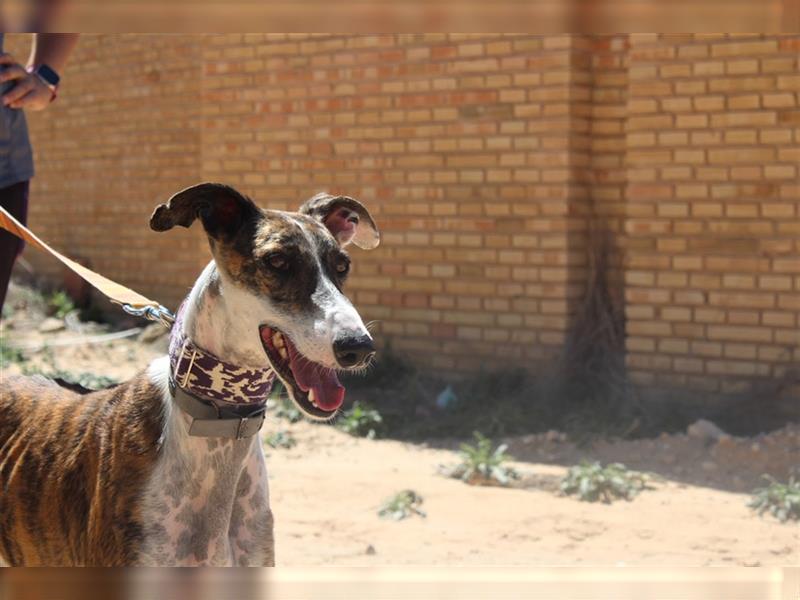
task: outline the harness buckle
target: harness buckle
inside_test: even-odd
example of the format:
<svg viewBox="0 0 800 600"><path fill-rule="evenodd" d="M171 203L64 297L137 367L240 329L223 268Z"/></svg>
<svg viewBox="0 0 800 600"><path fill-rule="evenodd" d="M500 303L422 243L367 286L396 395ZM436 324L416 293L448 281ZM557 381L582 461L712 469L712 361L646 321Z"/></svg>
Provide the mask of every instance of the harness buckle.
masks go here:
<svg viewBox="0 0 800 600"><path fill-rule="evenodd" d="M191 371L192 368L197 355L197 350L193 348L189 364L180 383L180 387L185 388L188 382ZM189 343L189 339L187 337L181 347L181 351L176 362L175 369L176 371L175 376L177 377L181 367L187 347Z"/></svg>
<svg viewBox="0 0 800 600"><path fill-rule="evenodd" d="M249 420L249 417L244 417L239 420L236 435L236 439L239 440L243 439L245 436L243 435L245 427Z"/></svg>
<svg viewBox="0 0 800 600"><path fill-rule="evenodd" d="M255 410L247 416L240 418L237 428L236 437L237 440L243 439L244 437L248 437L245 430L248 424L251 419L259 419L260 421L256 432L260 430L266 418L266 405L263 406Z"/></svg>

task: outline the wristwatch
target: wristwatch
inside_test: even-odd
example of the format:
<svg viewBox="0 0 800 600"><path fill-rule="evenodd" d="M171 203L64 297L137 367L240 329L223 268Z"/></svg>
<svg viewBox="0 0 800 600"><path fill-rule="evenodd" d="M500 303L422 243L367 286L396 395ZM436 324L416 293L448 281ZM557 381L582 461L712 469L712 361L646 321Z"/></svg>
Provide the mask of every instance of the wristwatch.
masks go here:
<svg viewBox="0 0 800 600"><path fill-rule="evenodd" d="M51 102L56 98L58 86L61 77L56 72L56 71L46 64L43 63L29 69L30 72L35 75L49 88L52 93Z"/></svg>

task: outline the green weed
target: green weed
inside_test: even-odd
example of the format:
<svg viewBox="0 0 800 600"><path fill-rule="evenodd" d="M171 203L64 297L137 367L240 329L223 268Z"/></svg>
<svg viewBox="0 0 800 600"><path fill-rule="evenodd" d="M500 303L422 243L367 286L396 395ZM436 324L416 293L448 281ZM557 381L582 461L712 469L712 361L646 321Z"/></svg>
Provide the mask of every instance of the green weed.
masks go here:
<svg viewBox="0 0 800 600"><path fill-rule="evenodd" d="M344 411L336 423L337 427L346 433L356 436L365 437L372 439L376 437L383 423L382 415L376 410L368 407L356 401L349 410Z"/></svg>
<svg viewBox="0 0 800 600"><path fill-rule="evenodd" d="M280 430L269 435L265 438L265 442L272 448L283 448L288 449L294 447L297 442L290 432L285 430Z"/></svg>
<svg viewBox="0 0 800 600"><path fill-rule="evenodd" d="M648 484L648 476L628 469L623 464L613 463L604 467L598 462L590 463L585 461L578 465L571 467L561 483L560 488L565 495L577 495L581 501L610 503L615 499L631 500L639 493L645 489L652 489Z"/></svg>
<svg viewBox="0 0 800 600"><path fill-rule="evenodd" d="M25 361L24 353L18 349L5 344L0 344L0 366L12 363L21 363Z"/></svg>
<svg viewBox="0 0 800 600"><path fill-rule="evenodd" d="M503 463L514 459L506 453L507 445L502 444L494 448L490 439L476 431L474 433L475 445L461 443L459 452L462 462L454 467L442 470L442 474L454 478L458 478L471 485L495 485L506 486L510 484L512 480L519 479L519 474L511 467Z"/></svg>
<svg viewBox="0 0 800 600"><path fill-rule="evenodd" d="M427 514L420 509L423 502L423 498L413 490L407 489L399 492L387 499L378 511L378 515L382 518L399 521L415 515L425 518Z"/></svg>
<svg viewBox="0 0 800 600"><path fill-rule="evenodd" d="M102 390L118 384L119 381L110 377L87 372L81 372L77 373L59 369L44 370L40 368L27 366L23 368L23 374L28 375L34 375L38 374L51 379L60 379L70 384L78 385L91 390Z"/></svg>
<svg viewBox="0 0 800 600"><path fill-rule="evenodd" d="M767 474L763 477L770 483L765 487L754 490L754 497L747 505L761 515L767 512L783 523L792 520L800 520L800 481L793 476L789 478L788 483L782 483Z"/></svg>
<svg viewBox="0 0 800 600"><path fill-rule="evenodd" d="M49 296L47 300L47 304L49 312L58 318L63 318L76 308L74 303L67 293L63 291L56 291Z"/></svg>

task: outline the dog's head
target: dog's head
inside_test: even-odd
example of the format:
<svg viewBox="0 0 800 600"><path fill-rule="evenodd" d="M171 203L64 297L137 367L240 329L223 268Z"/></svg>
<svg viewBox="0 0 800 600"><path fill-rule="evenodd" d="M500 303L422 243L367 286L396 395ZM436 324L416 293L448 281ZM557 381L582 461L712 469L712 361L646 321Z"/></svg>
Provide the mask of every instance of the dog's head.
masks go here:
<svg viewBox="0 0 800 600"><path fill-rule="evenodd" d="M379 242L378 229L365 207L350 197L320 194L307 201L297 213L262 209L231 187L215 183L203 183L183 190L155 209L149 224L156 231L166 231L177 225L188 227L199 217L207 234L214 259L224 285L222 293L230 300L225 305L236 310L235 323L243 325L244 335L257 335L269 363L285 385L292 399L303 412L312 418L329 419L343 403L344 389L336 375L337 370L355 370L365 367L375 352L372 339L360 317L342 291L350 269L350 259L344 247L351 242L362 248L375 248Z"/></svg>

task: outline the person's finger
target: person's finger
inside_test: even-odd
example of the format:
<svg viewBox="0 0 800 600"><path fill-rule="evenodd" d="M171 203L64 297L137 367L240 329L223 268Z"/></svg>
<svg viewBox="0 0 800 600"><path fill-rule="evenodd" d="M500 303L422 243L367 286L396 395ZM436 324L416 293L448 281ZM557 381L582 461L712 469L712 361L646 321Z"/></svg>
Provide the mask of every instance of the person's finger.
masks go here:
<svg viewBox="0 0 800 600"><path fill-rule="evenodd" d="M27 104L31 103L36 90L31 90L21 97L8 103L6 106L13 109L20 109L25 108Z"/></svg>
<svg viewBox="0 0 800 600"><path fill-rule="evenodd" d="M21 98L34 89L36 85L32 78L21 79L11 90L2 96L2 103L7 106Z"/></svg>
<svg viewBox="0 0 800 600"><path fill-rule="evenodd" d="M0 83L13 80L21 79L29 75L25 69L21 65L13 64L13 65L1 68L0 69Z"/></svg>
<svg viewBox="0 0 800 600"><path fill-rule="evenodd" d="M21 109L40 110L49 105L52 95L50 91L39 87L36 87L20 98L10 103L8 106L14 109Z"/></svg>
<svg viewBox="0 0 800 600"><path fill-rule="evenodd" d="M0 65L7 64L16 64L17 62L14 58L10 53L0 53Z"/></svg>

